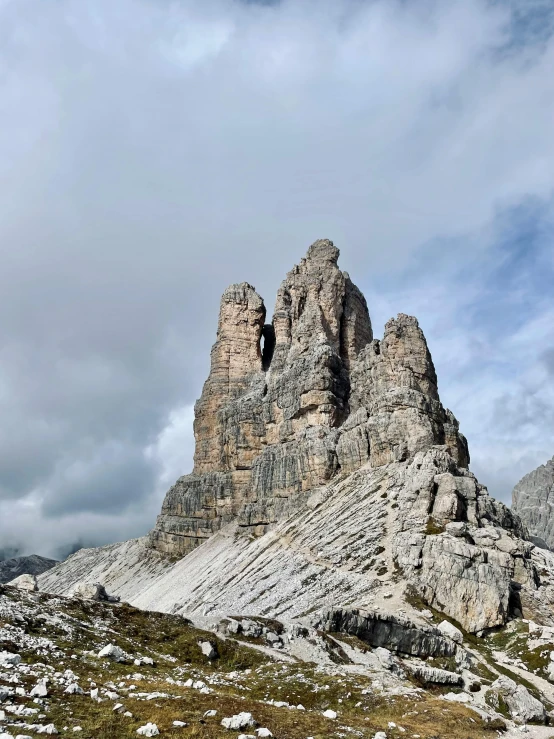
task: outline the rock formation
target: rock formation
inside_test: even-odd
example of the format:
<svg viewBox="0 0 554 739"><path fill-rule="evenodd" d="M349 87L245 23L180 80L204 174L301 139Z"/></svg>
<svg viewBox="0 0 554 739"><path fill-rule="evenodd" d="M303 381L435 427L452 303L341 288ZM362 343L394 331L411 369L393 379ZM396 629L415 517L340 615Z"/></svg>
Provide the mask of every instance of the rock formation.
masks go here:
<svg viewBox="0 0 554 739"><path fill-rule="evenodd" d="M139 540L94 550L82 550L41 578L41 589L65 593L82 580L103 582L109 591L143 608L182 613L198 621L234 615L281 617L311 623L330 610L341 615L341 624L356 623L357 614L376 614L373 621L389 623L401 611L410 623L426 626L420 610L426 605L452 618L466 631L481 633L503 625L520 612L539 614L544 623L553 623L554 564L527 539L520 518L491 497L470 471L467 444L452 413L440 404L436 374L426 340L415 318L401 314L387 322L382 340L374 340L365 298L337 265L339 251L329 240L316 241L279 287L272 323L267 325L264 302L249 283L234 284L223 293L210 373L195 409L196 454L193 474L180 478L167 494L158 520L147 541Z"/></svg>
<svg viewBox="0 0 554 739"><path fill-rule="evenodd" d="M526 475L517 483L512 492L512 510L521 518L528 530L531 540L540 546L554 548L554 458Z"/></svg>
<svg viewBox="0 0 554 739"><path fill-rule="evenodd" d="M210 374L195 409L196 454L193 474L180 478L168 493L150 541L153 548L172 555L184 555L226 524L235 521L257 535L302 506L308 493L339 475L347 475L367 463L375 466L411 459L417 452L442 444L462 469L469 463L466 440L459 432L456 418L440 404L435 371L425 339L416 319L402 314L387 323L383 341L374 340L366 302L360 291L337 266L339 251L330 240L319 240L310 247L305 258L287 275L278 292L272 324L264 324L266 313L263 301L250 284L233 285L224 292L221 302L216 343L212 349Z"/></svg>

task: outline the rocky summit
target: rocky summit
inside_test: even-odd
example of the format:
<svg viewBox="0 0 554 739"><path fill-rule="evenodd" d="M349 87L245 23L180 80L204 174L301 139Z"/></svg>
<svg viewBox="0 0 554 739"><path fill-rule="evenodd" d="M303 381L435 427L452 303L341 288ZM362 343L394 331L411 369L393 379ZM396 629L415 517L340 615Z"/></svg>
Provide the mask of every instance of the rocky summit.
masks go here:
<svg viewBox="0 0 554 739"><path fill-rule="evenodd" d="M232 284L223 294L209 376L195 408L195 456L193 473L180 478L168 492L154 528L147 537L96 549L81 550L37 579L40 590L64 597L103 592L143 610L177 614L226 638L266 636L264 649L280 650L291 659L315 660L310 639L342 637L369 650L385 673L448 686L491 720L500 712L511 721L546 721L554 695L548 654L554 655L554 553L537 546L519 516L491 497L469 468L469 449L453 413L441 405L435 369L425 337L415 317L400 314L386 323L382 339L375 339L365 297L338 265L339 251L330 240L316 241L279 287L272 321L268 322L264 301L249 283ZM479 663L488 665L485 683L471 691ZM363 671L364 658L355 657L356 669ZM259 618L275 625L260 627Z"/></svg>

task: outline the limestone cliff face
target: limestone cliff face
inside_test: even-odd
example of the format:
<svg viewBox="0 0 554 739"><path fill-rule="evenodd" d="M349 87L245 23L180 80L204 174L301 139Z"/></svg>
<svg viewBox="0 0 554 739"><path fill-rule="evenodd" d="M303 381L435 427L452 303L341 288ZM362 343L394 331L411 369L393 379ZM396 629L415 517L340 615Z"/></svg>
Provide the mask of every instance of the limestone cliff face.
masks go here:
<svg viewBox="0 0 554 739"><path fill-rule="evenodd" d="M468 467L467 445L452 414L441 406L433 363L422 332L415 318L401 315L387 323L383 341L374 340L366 300L347 275L338 268L339 251L330 240L320 240L311 245L305 258L287 274L278 292L272 324L265 324L266 310L262 299L248 283L230 286L222 296L216 341L211 354L211 371L195 409L196 454L193 474L180 478L167 495L150 539L152 547L172 555L184 555L228 522L235 521L250 533L261 534L272 524L302 506L311 490L368 464L374 467L396 461L405 461L435 445L443 445L460 467Z"/></svg>
<svg viewBox="0 0 554 739"><path fill-rule="evenodd" d="M519 515L527 528L531 539L541 546L554 549L554 458L526 475L515 486L512 493L512 510Z"/></svg>

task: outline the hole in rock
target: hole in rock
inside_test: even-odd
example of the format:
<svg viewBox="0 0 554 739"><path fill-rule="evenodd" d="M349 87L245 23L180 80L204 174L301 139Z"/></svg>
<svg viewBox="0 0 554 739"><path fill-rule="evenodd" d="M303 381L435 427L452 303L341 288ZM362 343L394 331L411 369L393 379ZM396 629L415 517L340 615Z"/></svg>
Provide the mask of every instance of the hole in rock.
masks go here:
<svg viewBox="0 0 554 739"><path fill-rule="evenodd" d="M264 324L262 331L261 341L262 363L262 367L265 372L269 369L273 355L275 346L275 332L272 324Z"/></svg>

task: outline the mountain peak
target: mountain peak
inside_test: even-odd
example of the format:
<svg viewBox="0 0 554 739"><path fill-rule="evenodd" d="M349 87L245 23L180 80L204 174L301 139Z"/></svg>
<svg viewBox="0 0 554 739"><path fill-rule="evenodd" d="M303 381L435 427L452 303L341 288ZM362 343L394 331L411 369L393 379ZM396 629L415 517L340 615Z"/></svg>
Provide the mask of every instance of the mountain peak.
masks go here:
<svg viewBox="0 0 554 739"><path fill-rule="evenodd" d="M330 262L334 264L337 264L340 253L339 249L334 245L333 241L326 239L319 239L312 243L308 250L306 257L307 260L318 261L323 261Z"/></svg>

